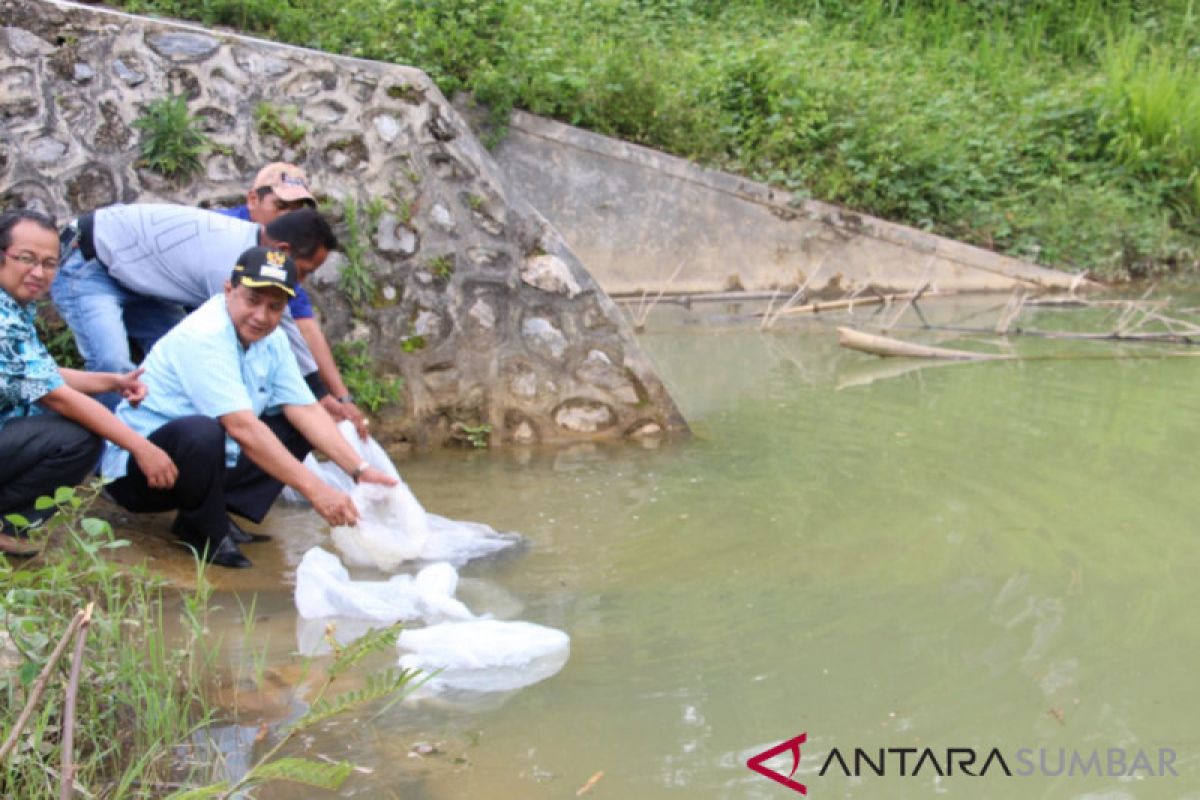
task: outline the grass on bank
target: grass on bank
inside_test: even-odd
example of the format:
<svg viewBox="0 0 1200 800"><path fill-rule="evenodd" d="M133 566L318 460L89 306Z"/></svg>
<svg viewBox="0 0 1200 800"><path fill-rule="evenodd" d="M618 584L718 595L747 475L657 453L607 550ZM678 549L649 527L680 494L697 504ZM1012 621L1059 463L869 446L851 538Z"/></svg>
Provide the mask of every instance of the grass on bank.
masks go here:
<svg viewBox="0 0 1200 800"><path fill-rule="evenodd" d="M430 72L446 94L468 89L502 118L513 105L762 180L790 190L1049 264L1116 277L1195 269L1200 235L1200 37L1193 0L616 0L347 0L333 8L324 0L120 0L125 9L184 17L334 52L416 65Z"/></svg>
<svg viewBox="0 0 1200 800"><path fill-rule="evenodd" d="M420 672L395 667L364 674L361 663L367 656L395 649L399 625L372 631L346 646L335 641L332 626L326 635L334 654L305 711L257 738L248 769L238 775L226 775L217 746L207 741L206 728L227 723L234 711L218 708L214 696L224 672L218 663L220 643L208 627L212 589L199 562L195 589L178 589L142 566L121 566L106 558L107 552L130 544L116 537L109 523L87 515L101 487L97 484L81 489L62 488L43 502L61 511L32 535L48 540L47 550L33 559L13 561L0 554L0 750L0 796L37 800L63 797L67 709L73 709L72 759L75 796L106 798L233 798L264 784L283 780L336 791L354 770L352 763L319 761L290 754L299 735L336 717L374 703L385 710L420 685ZM80 634L71 635L77 613L91 604L93 613ZM249 642L254 620L248 613L243 634ZM72 652L80 635L83 649ZM65 637L68 647L56 647Z"/></svg>
<svg viewBox="0 0 1200 800"><path fill-rule="evenodd" d="M105 552L129 544L115 536L109 523L86 515L98 488L58 491L54 501L63 510L44 527L53 545L31 560L11 561L0 555L0 648L7 667L0 672L0 740L6 742L42 668L78 610L93 602L96 608L87 632L75 708L74 753L77 785L101 797L157 796L176 779L174 748L212 718L203 691L205 677L212 672L214 651L205 636L205 614L210 590L200 571L195 591L177 592L143 568L122 568L105 557ZM31 799L60 797L63 721L70 656L58 662L47 689L0 772L0 796ZM181 625L168 620L178 607ZM181 628L179 637L168 637L168 629Z"/></svg>

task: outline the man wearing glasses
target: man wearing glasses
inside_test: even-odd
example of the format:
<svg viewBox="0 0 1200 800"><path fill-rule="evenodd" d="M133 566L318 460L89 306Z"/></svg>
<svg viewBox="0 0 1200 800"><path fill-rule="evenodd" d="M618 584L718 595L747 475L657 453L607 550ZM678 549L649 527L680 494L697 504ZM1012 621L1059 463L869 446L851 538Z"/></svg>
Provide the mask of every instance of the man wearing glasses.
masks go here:
<svg viewBox="0 0 1200 800"><path fill-rule="evenodd" d="M139 377L141 369L123 374L82 372L58 367L37 336L34 321L34 303L47 292L58 266L58 234L52 219L34 210L0 212L0 552L27 556L38 549L22 538L24 523L34 524L51 516L56 508L37 509L36 498L77 483L94 468L104 438L129 451L137 468L155 490L171 490L178 476L176 465L164 451L126 426L87 394L112 391L137 406L148 392Z"/></svg>

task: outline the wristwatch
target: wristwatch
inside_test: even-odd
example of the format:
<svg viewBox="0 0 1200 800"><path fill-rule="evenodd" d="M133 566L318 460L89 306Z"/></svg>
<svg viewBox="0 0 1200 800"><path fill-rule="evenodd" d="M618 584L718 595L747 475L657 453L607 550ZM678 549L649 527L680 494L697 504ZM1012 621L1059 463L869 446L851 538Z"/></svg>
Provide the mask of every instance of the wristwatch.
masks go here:
<svg viewBox="0 0 1200 800"><path fill-rule="evenodd" d="M356 483L360 477L371 465L366 461L362 461L351 473L351 477Z"/></svg>
<svg viewBox="0 0 1200 800"><path fill-rule="evenodd" d="M348 404L354 404L354 398L352 394L348 394L335 398L339 403Z"/></svg>

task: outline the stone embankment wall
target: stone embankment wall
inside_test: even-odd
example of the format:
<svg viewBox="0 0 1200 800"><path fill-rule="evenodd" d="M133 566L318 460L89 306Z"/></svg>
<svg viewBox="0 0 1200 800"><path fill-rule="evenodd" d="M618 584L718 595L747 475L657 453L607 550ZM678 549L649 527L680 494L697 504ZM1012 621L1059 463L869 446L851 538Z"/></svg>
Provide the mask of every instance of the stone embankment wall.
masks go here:
<svg viewBox="0 0 1200 800"><path fill-rule="evenodd" d="M419 70L334 56L184 25L51 0L0 0L0 200L3 206L28 205L65 217L117 202L156 201L208 204L240 203L259 166L278 159L305 166L326 211L338 219L347 254L337 254L314 276L311 288L331 342L365 342L380 378L403 377L403 408L383 412L382 437L433 444L461 434L462 426L492 425L492 441L526 443L596 437L654 435L687 427L618 310L547 221L507 187L498 168L427 76ZM204 174L182 182L171 182L139 166L139 134L134 125L147 102L182 93L218 149L204 159ZM292 144L259 127L255 111L264 109L308 129ZM346 269L369 281L368 300L352 305L338 286Z"/></svg>
<svg viewBox="0 0 1200 800"><path fill-rule="evenodd" d="M929 282L932 289L946 291L1008 291L1019 285L1030 289L1071 287L1076 277L921 231L787 193L737 176L706 169L679 158L529 114L515 112L507 134L494 155L510 182L560 231L603 288L613 294L650 292L789 291L807 283L810 291L829 297L871 287L877 290L912 290Z"/></svg>

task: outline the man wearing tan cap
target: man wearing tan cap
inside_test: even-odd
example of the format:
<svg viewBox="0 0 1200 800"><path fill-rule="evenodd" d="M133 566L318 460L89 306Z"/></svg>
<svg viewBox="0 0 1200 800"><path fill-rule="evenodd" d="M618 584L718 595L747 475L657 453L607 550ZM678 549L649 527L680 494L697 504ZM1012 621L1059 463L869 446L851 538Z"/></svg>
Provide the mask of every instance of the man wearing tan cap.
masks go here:
<svg viewBox="0 0 1200 800"><path fill-rule="evenodd" d="M297 287L296 296L289 301L288 308L303 339L317 366L316 375L305 376L323 406L335 420L349 419L365 442L368 437L367 420L356 405L340 374L328 343L315 319L311 301L302 287ZM307 206L316 208L316 201L311 192L307 175L300 167L284 162L272 162L260 170L246 196L247 204L229 209L214 209L219 213L264 225L268 224L282 214Z"/></svg>

